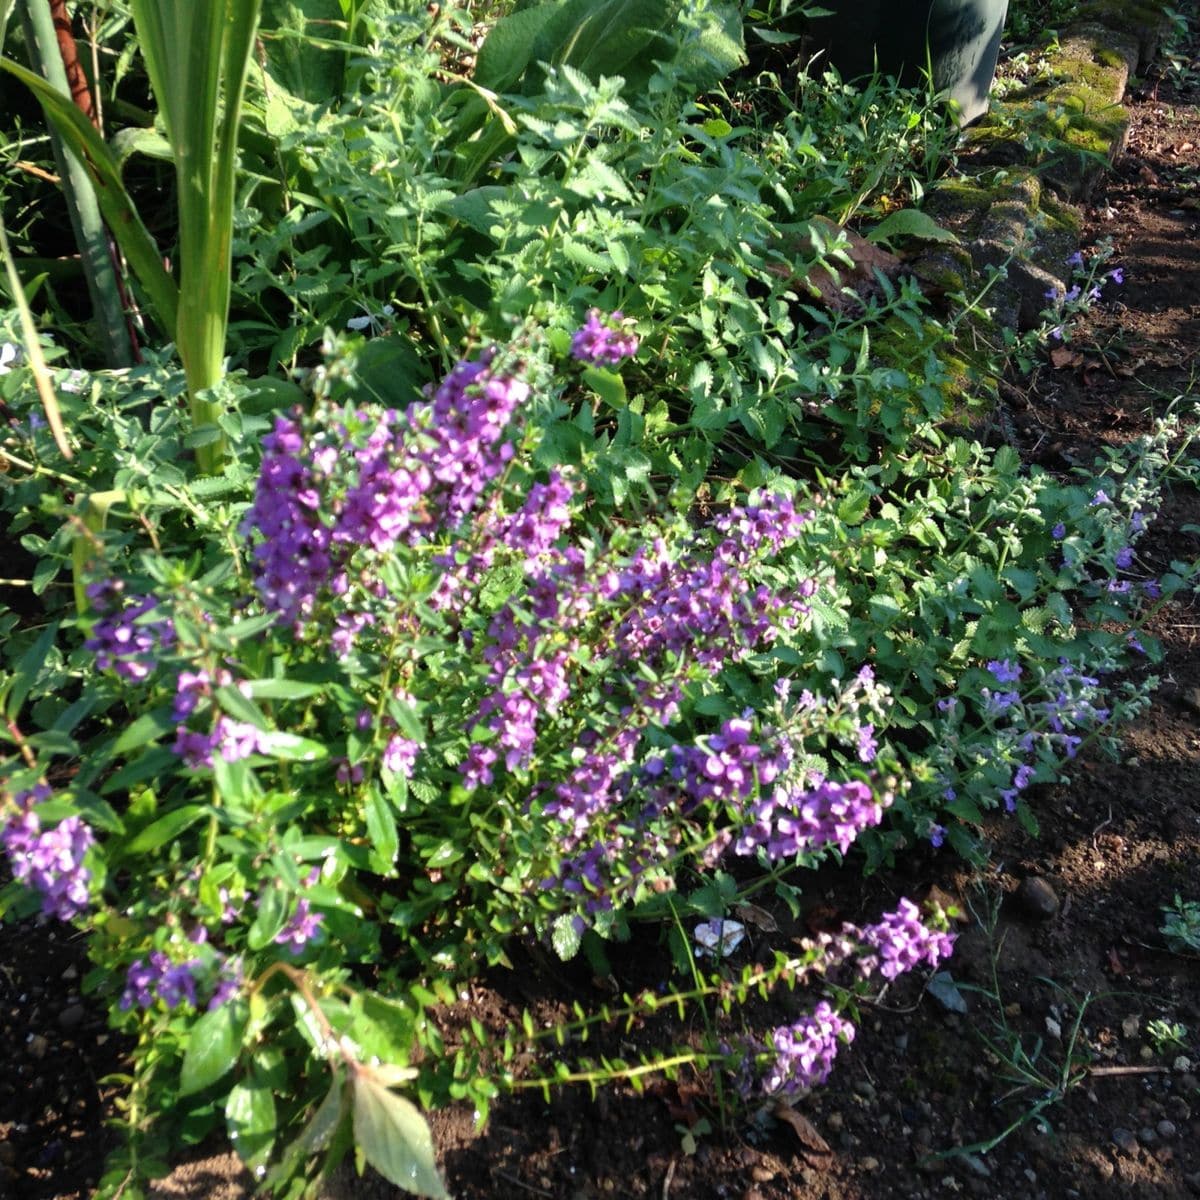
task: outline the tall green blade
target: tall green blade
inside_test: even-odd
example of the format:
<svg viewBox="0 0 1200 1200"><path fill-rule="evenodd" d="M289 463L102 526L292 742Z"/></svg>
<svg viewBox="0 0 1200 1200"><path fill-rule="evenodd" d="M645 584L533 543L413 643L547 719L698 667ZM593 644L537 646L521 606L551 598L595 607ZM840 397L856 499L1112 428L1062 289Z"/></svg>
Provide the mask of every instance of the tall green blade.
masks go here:
<svg viewBox="0 0 1200 1200"><path fill-rule="evenodd" d="M174 156L178 187L180 303L176 340L187 378L195 427L215 423L217 409L200 394L220 380L229 307L233 209L238 129L245 83L262 0L133 0L132 9L144 60ZM223 445L219 439L198 448L198 461L205 471L215 470L223 457Z"/></svg>

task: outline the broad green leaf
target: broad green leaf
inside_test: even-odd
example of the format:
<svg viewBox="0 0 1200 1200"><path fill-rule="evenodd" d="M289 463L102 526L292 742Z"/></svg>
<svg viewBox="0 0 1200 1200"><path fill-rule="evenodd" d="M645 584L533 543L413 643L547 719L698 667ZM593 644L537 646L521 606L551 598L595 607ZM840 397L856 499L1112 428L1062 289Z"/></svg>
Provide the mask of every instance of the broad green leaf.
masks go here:
<svg viewBox="0 0 1200 1200"><path fill-rule="evenodd" d="M394 865L399 846L399 839L395 819L390 806L377 787L370 787L365 802L365 812L367 828L374 857L383 873L389 873Z"/></svg>
<svg viewBox="0 0 1200 1200"><path fill-rule="evenodd" d="M866 234L867 239L873 242L889 244L898 238L911 237L926 241L955 242L959 240L956 235L939 224L925 212L915 209L904 208L893 212Z"/></svg>
<svg viewBox="0 0 1200 1200"><path fill-rule="evenodd" d="M296 761L311 762L322 760L328 757L328 750L323 744L314 740L281 731L267 731L259 735L258 747L261 754L287 761Z"/></svg>
<svg viewBox="0 0 1200 1200"><path fill-rule="evenodd" d="M250 681L247 686L252 699L277 700L300 699L322 694L326 685L285 679L262 679Z"/></svg>
<svg viewBox="0 0 1200 1200"><path fill-rule="evenodd" d="M219 1080L232 1069L240 1051L243 1034L248 1019L245 1005L239 1001L232 1001L204 1014L193 1027L185 1053L180 1080L180 1095L186 1096L202 1090Z"/></svg>
<svg viewBox="0 0 1200 1200"><path fill-rule="evenodd" d="M578 927L578 919L572 914L563 914L556 919L553 926L551 938L553 947L561 960L567 961L573 958L578 951L582 941L582 937Z"/></svg>
<svg viewBox="0 0 1200 1200"><path fill-rule="evenodd" d="M174 840L185 830L207 815L210 810L204 805L189 805L169 813L155 821L135 835L122 849L125 856L149 854Z"/></svg>
<svg viewBox="0 0 1200 1200"><path fill-rule="evenodd" d="M290 898L286 892L276 886L267 886L261 893L255 919L247 935L247 943L252 950L259 950L272 943L284 927L287 920L290 904Z"/></svg>
<svg viewBox="0 0 1200 1200"><path fill-rule="evenodd" d="M232 1088L226 1101L225 1112L228 1133L232 1144L242 1162L251 1169L263 1164L268 1159L275 1139L276 1107L270 1086L259 1071L251 1070L247 1079Z"/></svg>
<svg viewBox="0 0 1200 1200"><path fill-rule="evenodd" d="M364 1159L390 1182L407 1191L437 1200L448 1195L437 1172L429 1127L422 1114L410 1101L386 1088L371 1075L369 1068L358 1066L353 1076L353 1125L360 1163Z"/></svg>
<svg viewBox="0 0 1200 1200"><path fill-rule="evenodd" d="M559 8L555 3L544 3L502 17L491 29L479 50L473 75L474 83L495 92L507 91L519 80L531 61L536 39Z"/></svg>
<svg viewBox="0 0 1200 1200"><path fill-rule="evenodd" d="M176 723L169 708L159 708L140 716L119 735L111 749L111 754L117 756L152 743L165 733L175 728Z"/></svg>
<svg viewBox="0 0 1200 1200"><path fill-rule="evenodd" d="M584 382L595 391L606 404L615 409L624 409L628 402L624 381L620 374L602 368L588 367L583 372Z"/></svg>

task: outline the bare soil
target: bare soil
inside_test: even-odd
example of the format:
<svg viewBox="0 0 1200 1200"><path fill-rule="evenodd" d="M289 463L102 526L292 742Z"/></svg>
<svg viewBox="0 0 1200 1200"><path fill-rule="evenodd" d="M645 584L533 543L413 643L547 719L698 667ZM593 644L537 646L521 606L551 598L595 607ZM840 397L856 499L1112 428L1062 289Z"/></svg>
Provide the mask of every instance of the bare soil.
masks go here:
<svg viewBox="0 0 1200 1200"><path fill-rule="evenodd" d="M432 1124L449 1190L463 1200L587 1200L616 1197L836 1200L970 1196L983 1198L1180 1197L1200 1194L1200 958L1169 954L1160 935L1161 910L1177 894L1200 899L1200 609L1193 596L1163 609L1152 624L1167 653L1155 706L1126 734L1122 761L1083 759L1071 787L1043 788L1037 805L1043 836L1034 841L1005 819L991 825L992 867L975 873L945 851L917 854L901 870L855 881L818 878L802 922L772 908L779 932L752 937L751 955L810 933L814 923L871 918L898 898L937 888L977 914L963 926L950 970L958 984L999 988L1000 1003L964 988L968 1012L953 1013L910 978L865 1006L858 1038L841 1056L829 1084L798 1105L801 1121L721 1128L718 1100L699 1076L650 1085L641 1096L628 1087L558 1091L548 1104L535 1090L501 1100L482 1133L462 1106L433 1114ZM1072 344L1080 358L1006 383L1004 427L1029 460L1062 472L1142 433L1175 397L1193 392L1200 331L1200 73L1183 69L1139 85L1128 98L1134 123L1127 151L1088 209L1085 243L1111 237L1127 276L1119 301L1097 306ZM120 1068L122 1048L78 989L86 964L78 938L61 925L0 927L0 1020L9 1068L0 1073L0 1197L16 1200L81 1200L92 1191L112 1135L105 1126L119 1089L99 1081ZM546 1023L564 1018L574 1000L593 1008L612 993L660 984L670 972L667 953L649 932L613 959L614 980L593 979L585 967L531 959L474 987L443 1018L448 1032L468 1012L496 1028L528 1007ZM1200 495L1182 483L1171 491L1139 554L1147 578L1200 553ZM214 1151L201 1153L162 1184L160 1196L232 1200L249 1192L235 1161ZM591 1051L632 1056L700 1034L667 1021L608 1031ZM1005 1078L1009 1065L981 1042L1001 1018L1045 1073L1044 1084L1020 1087ZM381 1181L346 1176L332 1190L346 1197L399 1197ZM1156 1045L1145 1027L1154 1018L1186 1026L1182 1045ZM787 996L748 1012L764 1028L789 1016ZM1019 1127L986 1154L962 1149L994 1138L1016 1122ZM1040 1119L1018 1122L1041 1101Z"/></svg>

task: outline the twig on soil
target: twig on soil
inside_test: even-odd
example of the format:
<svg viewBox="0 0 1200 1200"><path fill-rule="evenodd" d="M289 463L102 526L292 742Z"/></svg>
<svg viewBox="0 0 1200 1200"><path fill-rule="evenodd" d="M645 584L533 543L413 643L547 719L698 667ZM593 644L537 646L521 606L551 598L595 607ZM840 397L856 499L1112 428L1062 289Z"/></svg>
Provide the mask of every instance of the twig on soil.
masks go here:
<svg viewBox="0 0 1200 1200"><path fill-rule="evenodd" d="M673 1157L669 1162L664 1179L662 1191L662 1200L669 1200L669 1193L676 1169L677 1160Z"/></svg>
<svg viewBox="0 0 1200 1200"><path fill-rule="evenodd" d="M1092 843L1093 849L1097 849L1096 838L1100 831L1112 823L1112 809L1110 804L1108 810L1108 814L1107 818L1094 828L1090 836L1090 839Z"/></svg>
<svg viewBox="0 0 1200 1200"><path fill-rule="evenodd" d="M1169 1073L1171 1068L1159 1065L1145 1066L1130 1065L1128 1066L1101 1066L1089 1068L1087 1073L1091 1076L1122 1076L1142 1074Z"/></svg>
<svg viewBox="0 0 1200 1200"><path fill-rule="evenodd" d="M536 1186L527 1183L515 1176L498 1168L494 1168L492 1173L496 1176L518 1187L529 1191L535 1194L553 1199L554 1193Z"/></svg>

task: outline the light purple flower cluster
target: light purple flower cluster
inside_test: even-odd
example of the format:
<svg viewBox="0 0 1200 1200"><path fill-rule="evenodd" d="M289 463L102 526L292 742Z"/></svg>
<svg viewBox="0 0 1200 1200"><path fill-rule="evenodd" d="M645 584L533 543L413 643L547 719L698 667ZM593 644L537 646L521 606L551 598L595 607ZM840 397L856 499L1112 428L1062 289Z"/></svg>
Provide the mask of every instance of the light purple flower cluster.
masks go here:
<svg viewBox="0 0 1200 1200"><path fill-rule="evenodd" d="M437 531L454 531L478 505L487 489L501 476L516 451L505 435L520 405L529 397L529 386L518 374L494 367L495 350L489 350L476 360L459 362L427 400L403 412L345 412L339 424L307 430L298 418L280 417L264 444L265 452L255 497L242 529L262 536L253 552L256 582L262 601L286 623L301 627L312 618L320 598L344 596L351 586L350 563L356 551L387 553L401 540L417 542ZM340 629L339 653L348 653L355 635L372 622L369 615L357 615ZM540 497L558 517L553 498ZM532 537L527 523L519 533Z"/></svg>
<svg viewBox="0 0 1200 1200"><path fill-rule="evenodd" d="M762 1077L761 1088L767 1095L788 1098L824 1083L831 1073L834 1060L841 1045L850 1043L856 1034L854 1025L840 1016L827 1001L821 1000L810 1015L791 1025L777 1027L771 1034L766 1050L775 1056Z"/></svg>
<svg viewBox="0 0 1200 1200"><path fill-rule="evenodd" d="M211 733L206 733L190 730L185 726L179 725L173 749L189 768L211 767L217 757L230 764L248 758L262 748L262 731L249 723L236 721L221 715Z"/></svg>
<svg viewBox="0 0 1200 1200"><path fill-rule="evenodd" d="M636 355L639 343L637 337L625 327L623 313L618 310L605 318L597 308L593 308L588 312L584 325L573 334L571 342L571 355L578 360L593 365L618 365L622 360Z"/></svg>
<svg viewBox="0 0 1200 1200"><path fill-rule="evenodd" d="M857 965L864 978L877 972L890 981L923 963L934 968L953 952L954 935L929 928L922 922L920 910L912 901L902 898L897 909L884 915L880 922L865 927L858 932L858 939L869 951L860 954Z"/></svg>
<svg viewBox="0 0 1200 1200"><path fill-rule="evenodd" d="M51 830L43 830L34 803L48 797L49 789L41 785L33 791L17 795L18 813L9 819L0 833L0 841L8 858L14 879L42 894L42 912L68 922L83 914L88 909L90 873L83 865L86 854L95 841L91 828L78 816L67 817Z"/></svg>
<svg viewBox="0 0 1200 1200"><path fill-rule="evenodd" d="M323 920L322 914L313 912L308 899L300 898L297 902L295 911L285 926L275 937L275 942L288 948L293 955L298 954L307 946L318 937Z"/></svg>
<svg viewBox="0 0 1200 1200"><path fill-rule="evenodd" d="M777 861L816 851L827 845L834 844L844 854L863 829L879 824L884 806L891 799L877 800L866 783L854 780L843 782L822 780L806 789L799 790L781 785L751 807L747 823L736 839L733 850L739 855L752 855L762 848L770 860Z"/></svg>
<svg viewBox="0 0 1200 1200"><path fill-rule="evenodd" d="M123 678L137 683L146 679L155 667L159 654L174 645L175 637L173 623L166 617L148 618L158 607L158 600L151 596L124 596L121 581L110 580L88 585L85 592L99 615L84 646L96 655L97 666L102 670L112 670Z"/></svg>
<svg viewBox="0 0 1200 1200"><path fill-rule="evenodd" d="M747 719L735 718L724 722L719 733L703 738L695 745L673 747L674 761L670 773L685 794L684 811L703 803L730 803L739 807L751 798L759 786L771 785L790 764L790 748L786 744L777 752L764 751L764 747L751 741L752 725Z"/></svg>
<svg viewBox="0 0 1200 1200"><path fill-rule="evenodd" d="M203 965L199 958L184 962L174 962L164 951L156 950L151 953L146 960L138 959L128 968L125 987L118 1007L124 1012L134 1007L148 1008L159 1000L172 1009L184 1002L194 1007L196 1003L197 975Z"/></svg>

